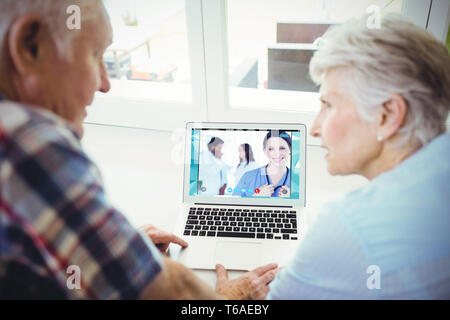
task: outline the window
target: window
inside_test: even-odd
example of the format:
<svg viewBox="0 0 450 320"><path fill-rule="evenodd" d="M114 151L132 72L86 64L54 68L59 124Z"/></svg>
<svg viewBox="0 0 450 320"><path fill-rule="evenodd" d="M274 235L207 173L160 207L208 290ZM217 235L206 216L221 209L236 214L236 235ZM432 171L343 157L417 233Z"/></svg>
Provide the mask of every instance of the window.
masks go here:
<svg viewBox="0 0 450 320"><path fill-rule="evenodd" d="M170 131L184 128L186 121L291 122L305 123L309 128L319 108L318 88L313 85L308 75L308 63L315 49L314 41L331 25L340 23L352 17L359 17L374 5L382 11L398 12L408 17L417 24L430 30L442 41L446 39L449 18L447 1L414 0L171 0L103 0L110 16L114 31L114 42L105 55L104 59L111 77L112 88L110 93L96 95L93 108L89 108L87 122L147 128ZM312 137L307 143L316 143Z"/></svg>
<svg viewBox="0 0 450 320"><path fill-rule="evenodd" d="M118 0L105 0L104 3L110 18L113 28L114 39L112 44L105 53L104 59L111 81L114 82L113 90L118 91L133 87L127 82L149 82L153 85L158 84L171 84L170 86L164 85L156 86L157 90L152 91L152 97L159 96L163 99L181 98L185 101L190 101L190 75L184 0L153 1L143 0L124 1ZM146 97L146 90L136 90L137 95ZM175 95L166 94L175 90L181 94Z"/></svg>
<svg viewBox="0 0 450 320"><path fill-rule="evenodd" d="M446 46L449 51L450 54L450 24L448 29L446 41Z"/></svg>
<svg viewBox="0 0 450 320"><path fill-rule="evenodd" d="M161 0L103 0L113 28L113 43L107 49L103 58L111 81L111 90L106 94L96 93L93 108L89 108L86 122L113 125L169 130L183 127L186 121L195 121L206 120L205 113L206 105L204 79L203 55L191 53L202 46L201 15L201 0Z"/></svg>
<svg viewBox="0 0 450 320"><path fill-rule="evenodd" d="M340 23L351 17L358 17L365 13L370 5L377 5L380 10L400 12L408 16L416 14L416 19L426 22L426 14L431 1L394 0L376 1L319 0L315 1L297 0L258 1L254 0L211 0L202 2L204 28L207 104L208 120L215 121L302 123L310 127L320 107L318 92L308 77L308 62L314 50L314 40L324 32L332 24ZM308 137L308 144L320 144L318 139ZM309 27L307 32L295 30L299 25ZM300 55L292 54L291 50L299 51ZM300 34L307 37L295 38Z"/></svg>
<svg viewBox="0 0 450 320"><path fill-rule="evenodd" d="M336 1L324 0L320 1L290 0L266 1L262 2L257 0L227 0L227 20L229 63L230 106L256 106L256 100L259 107L293 110L298 109L300 101L315 99L315 95L304 93L317 92L319 88L309 79L309 62L316 49L314 42L320 36L331 26L362 15L368 10L373 13L377 10L384 12L388 11L401 13L402 1L380 0L364 0L356 1L346 0Z"/></svg>

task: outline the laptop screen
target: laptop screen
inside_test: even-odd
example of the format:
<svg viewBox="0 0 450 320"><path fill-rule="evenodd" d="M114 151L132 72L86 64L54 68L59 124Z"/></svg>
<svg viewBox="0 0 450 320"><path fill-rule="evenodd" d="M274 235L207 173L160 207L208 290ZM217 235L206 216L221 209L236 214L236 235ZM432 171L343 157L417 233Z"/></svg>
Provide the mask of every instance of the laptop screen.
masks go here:
<svg viewBox="0 0 450 320"><path fill-rule="evenodd" d="M270 130L262 129L228 129L206 128L192 128L191 139L189 182L189 196L214 197L261 198L274 199L300 199L300 141L300 131L285 129Z"/></svg>

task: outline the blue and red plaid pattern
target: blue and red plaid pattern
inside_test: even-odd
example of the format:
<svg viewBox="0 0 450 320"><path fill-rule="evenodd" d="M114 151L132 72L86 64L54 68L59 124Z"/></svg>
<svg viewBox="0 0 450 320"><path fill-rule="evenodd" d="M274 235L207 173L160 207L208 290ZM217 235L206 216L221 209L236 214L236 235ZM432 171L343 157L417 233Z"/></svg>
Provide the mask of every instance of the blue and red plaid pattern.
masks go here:
<svg viewBox="0 0 450 320"><path fill-rule="evenodd" d="M99 171L82 149L77 135L67 122L47 111L4 101L0 103L0 298L51 298L74 299L136 299L163 267L160 253L146 236L132 227L123 215L110 205L105 195ZM70 265L79 266L81 289L69 289L68 278L74 273L67 273Z"/></svg>

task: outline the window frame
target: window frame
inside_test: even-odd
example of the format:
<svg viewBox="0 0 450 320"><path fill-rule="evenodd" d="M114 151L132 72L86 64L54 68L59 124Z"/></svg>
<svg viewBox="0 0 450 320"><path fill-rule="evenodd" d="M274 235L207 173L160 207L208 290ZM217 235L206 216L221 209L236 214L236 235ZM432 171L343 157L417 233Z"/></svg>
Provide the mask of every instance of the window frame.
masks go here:
<svg viewBox="0 0 450 320"><path fill-rule="evenodd" d="M254 91L247 100L255 103L243 103L230 105L230 94L239 94L246 89L229 87L228 76L227 4L227 0L185 0L188 45L190 58L192 101L169 100L115 95L97 93L92 107L85 122L92 123L171 131L185 127L185 123L190 121L239 122L257 122L304 123L309 129L320 107L318 93L305 92L303 95L298 92L275 90L263 90L247 89ZM445 0L403 0L402 14L412 19L418 25L437 33L446 22L448 27L449 13L439 15L439 10L443 8ZM289 110L285 106L278 108L269 105L269 101L277 101L280 95L290 103L301 107ZM319 139L308 137L308 144L320 145ZM437 21L429 23L431 17L435 17ZM170 86L173 84L157 84L161 86Z"/></svg>
<svg viewBox="0 0 450 320"><path fill-rule="evenodd" d="M446 0L433 0L430 7L429 16L426 27L428 31L434 35L437 39L441 41L445 44L446 42L447 34L449 29L450 19L450 1Z"/></svg>
<svg viewBox="0 0 450 320"><path fill-rule="evenodd" d="M205 73L202 12L202 0L185 0L187 36L189 60L191 73L190 78L191 82L183 91L191 91L187 95L187 99L174 96L163 99L160 94L153 96L151 92L160 89L164 91L177 93L171 83L156 83L136 81L124 81L125 85L131 89L129 95L124 95L122 90L115 90L113 86L111 92L105 94L96 92L92 106L88 108L88 115L84 123L151 129L165 131L172 131L184 128L187 121L207 121L207 106ZM147 85L149 89L147 93L138 97L136 94L142 87ZM112 81L112 85L118 85L120 80Z"/></svg>

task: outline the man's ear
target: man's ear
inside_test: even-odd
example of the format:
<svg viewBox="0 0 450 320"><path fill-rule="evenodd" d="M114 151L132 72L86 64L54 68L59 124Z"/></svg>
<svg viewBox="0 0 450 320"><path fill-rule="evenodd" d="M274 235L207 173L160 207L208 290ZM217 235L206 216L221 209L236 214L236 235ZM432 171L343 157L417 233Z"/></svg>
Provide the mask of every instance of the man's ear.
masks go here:
<svg viewBox="0 0 450 320"><path fill-rule="evenodd" d="M397 94L393 94L388 101L384 102L381 106L381 111L379 116L378 123L377 135L383 137L383 141L388 139L397 133L399 129L403 126L406 117L407 109L407 103L401 95Z"/></svg>
<svg viewBox="0 0 450 320"><path fill-rule="evenodd" d="M46 52L48 52L46 47L49 43L49 39L46 28L41 18L34 15L31 14L20 17L12 23L7 39L8 43L8 51L16 71L20 74L32 73L38 71L41 66Z"/></svg>

